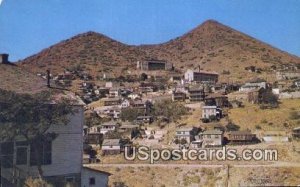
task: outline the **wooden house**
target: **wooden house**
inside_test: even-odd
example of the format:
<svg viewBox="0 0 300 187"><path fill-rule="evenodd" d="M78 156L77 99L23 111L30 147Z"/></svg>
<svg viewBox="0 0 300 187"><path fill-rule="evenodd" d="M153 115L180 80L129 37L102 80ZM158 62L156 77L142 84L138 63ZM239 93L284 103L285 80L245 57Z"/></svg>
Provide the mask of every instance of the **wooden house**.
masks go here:
<svg viewBox="0 0 300 187"><path fill-rule="evenodd" d="M294 128L292 131L292 136L295 138L300 138L300 127L296 127L298 128Z"/></svg>
<svg viewBox="0 0 300 187"><path fill-rule="evenodd" d="M228 136L228 140L230 144L244 144L255 143L257 140L256 135L252 133L249 131L231 131L226 135Z"/></svg>
<svg viewBox="0 0 300 187"><path fill-rule="evenodd" d="M179 91L173 91L172 94L172 101L185 101L186 97L186 93Z"/></svg>
<svg viewBox="0 0 300 187"><path fill-rule="evenodd" d="M205 100L205 105L212 106L224 107L228 107L229 105L228 98L225 94L221 93L212 93L205 97L204 102Z"/></svg>
<svg viewBox="0 0 300 187"><path fill-rule="evenodd" d="M109 106L120 105L121 101L121 98L117 97L115 98L105 98L103 99L104 105L105 106Z"/></svg>

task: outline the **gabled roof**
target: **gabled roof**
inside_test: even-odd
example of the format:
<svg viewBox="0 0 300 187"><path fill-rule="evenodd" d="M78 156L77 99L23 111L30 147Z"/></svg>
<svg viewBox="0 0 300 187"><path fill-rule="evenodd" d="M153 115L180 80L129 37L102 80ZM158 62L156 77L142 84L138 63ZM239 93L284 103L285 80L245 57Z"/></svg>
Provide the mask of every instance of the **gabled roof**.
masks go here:
<svg viewBox="0 0 300 187"><path fill-rule="evenodd" d="M107 146L120 145L120 139L104 139L102 145L103 146Z"/></svg>
<svg viewBox="0 0 300 187"><path fill-rule="evenodd" d="M250 132L252 131L231 131L227 133L229 134L227 135L252 135L254 134Z"/></svg>
<svg viewBox="0 0 300 187"><path fill-rule="evenodd" d="M81 168L88 170L95 172L96 172L107 175L108 176L113 175L111 173L99 170L92 168L84 166Z"/></svg>
<svg viewBox="0 0 300 187"><path fill-rule="evenodd" d="M210 134L215 135L219 135L223 134L223 132L219 130L207 130L203 132L200 134L205 135L212 135Z"/></svg>

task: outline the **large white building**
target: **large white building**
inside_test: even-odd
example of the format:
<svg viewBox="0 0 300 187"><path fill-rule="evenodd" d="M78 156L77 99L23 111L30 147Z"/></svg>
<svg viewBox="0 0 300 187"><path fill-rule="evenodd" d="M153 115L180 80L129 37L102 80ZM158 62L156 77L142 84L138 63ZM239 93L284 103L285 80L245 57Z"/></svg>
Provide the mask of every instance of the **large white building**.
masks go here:
<svg viewBox="0 0 300 187"><path fill-rule="evenodd" d="M199 82L216 83L218 80L218 73L214 72L200 71L196 71L189 69L185 72L184 77L184 79L189 82Z"/></svg>

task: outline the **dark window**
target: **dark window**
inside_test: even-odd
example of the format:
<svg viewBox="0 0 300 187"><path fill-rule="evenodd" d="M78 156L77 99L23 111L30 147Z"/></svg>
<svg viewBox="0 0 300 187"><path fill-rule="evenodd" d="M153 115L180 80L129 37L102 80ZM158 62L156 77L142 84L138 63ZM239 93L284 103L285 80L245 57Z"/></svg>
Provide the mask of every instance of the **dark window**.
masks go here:
<svg viewBox="0 0 300 187"><path fill-rule="evenodd" d="M13 161L14 147L14 143L12 142L4 142L6 143L1 143L0 149L1 148L0 152L1 160L1 167L6 168L11 168L13 165Z"/></svg>
<svg viewBox="0 0 300 187"><path fill-rule="evenodd" d="M67 183L74 183L75 181L75 177L66 177L65 180Z"/></svg>
<svg viewBox="0 0 300 187"><path fill-rule="evenodd" d="M27 147L17 147L16 163L18 165L27 165Z"/></svg>
<svg viewBox="0 0 300 187"><path fill-rule="evenodd" d="M38 159L40 159L42 165L48 165L52 163L52 142L50 141L44 141L46 142L39 143L31 144L30 155L30 165L37 165L38 163ZM36 152L36 148L38 152L38 157L37 159Z"/></svg>
<svg viewBox="0 0 300 187"><path fill-rule="evenodd" d="M90 177L92 178L89 178L89 184L91 185L95 185L96 182L94 177Z"/></svg>

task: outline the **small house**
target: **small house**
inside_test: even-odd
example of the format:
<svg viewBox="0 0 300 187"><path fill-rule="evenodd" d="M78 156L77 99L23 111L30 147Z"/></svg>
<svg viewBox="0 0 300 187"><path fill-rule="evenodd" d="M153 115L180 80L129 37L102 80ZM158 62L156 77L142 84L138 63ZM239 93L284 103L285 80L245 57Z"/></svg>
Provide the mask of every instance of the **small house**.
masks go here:
<svg viewBox="0 0 300 187"><path fill-rule="evenodd" d="M109 97L112 98L119 97L120 95L120 89L118 88L111 88L109 91Z"/></svg>
<svg viewBox="0 0 300 187"><path fill-rule="evenodd" d="M220 107L227 107L229 106L228 97L225 95L221 93L211 93L213 94L209 94L206 98L205 96L204 102L205 100L205 105L211 106L215 106L213 105Z"/></svg>
<svg viewBox="0 0 300 187"><path fill-rule="evenodd" d="M200 138L202 138L203 142L202 147L209 147L222 146L223 142L223 131L219 130L207 130L201 133L200 134Z"/></svg>
<svg viewBox="0 0 300 187"><path fill-rule="evenodd" d="M103 155L116 154L120 154L121 152L121 145L120 141L122 140L119 139L104 139L102 145L102 153Z"/></svg>
<svg viewBox="0 0 300 187"><path fill-rule="evenodd" d="M113 131L117 129L119 125L117 122L113 121L108 121L110 122L106 122L102 124L101 123L100 133L105 134L110 131Z"/></svg>
<svg viewBox="0 0 300 187"><path fill-rule="evenodd" d="M176 130L175 140L176 139L180 141L183 139L187 141L185 142L188 143L188 144L194 140L195 133L195 129L192 127L188 127L190 128L181 128Z"/></svg>
<svg viewBox="0 0 300 187"><path fill-rule="evenodd" d="M230 144L247 144L252 143L256 141L257 141L256 135L252 133L249 131L232 131L227 134L228 136L228 140Z"/></svg>
<svg viewBox="0 0 300 187"><path fill-rule="evenodd" d="M128 99L124 99L124 101L123 99L120 106L122 107L120 108L126 108L130 106L130 103Z"/></svg>
<svg viewBox="0 0 300 187"><path fill-rule="evenodd" d="M180 91L173 91L172 94L172 101L185 101L186 97L186 94L184 92Z"/></svg>
<svg viewBox="0 0 300 187"><path fill-rule="evenodd" d="M120 105L121 101L122 100L118 97L114 98L105 98L103 99L104 105L105 106L109 106Z"/></svg>
<svg viewBox="0 0 300 187"><path fill-rule="evenodd" d="M87 129L87 134L98 134L96 133L100 134L100 132L101 126L99 125L95 125L97 126L92 126Z"/></svg>
<svg viewBox="0 0 300 187"><path fill-rule="evenodd" d="M108 185L108 179L111 174L110 173L87 167L82 167L81 180L81 186L84 187L89 187L93 186L102 187L107 187Z"/></svg>
<svg viewBox="0 0 300 187"><path fill-rule="evenodd" d="M153 116L138 116L136 120L138 122L140 122L150 124L154 121Z"/></svg>
<svg viewBox="0 0 300 187"><path fill-rule="evenodd" d="M300 138L300 127L296 127L298 128L294 128L292 131L292 136L295 138Z"/></svg>
<svg viewBox="0 0 300 187"><path fill-rule="evenodd" d="M223 118L222 117L222 109L216 106L202 106L202 119L211 119L209 118L213 117L217 119Z"/></svg>
<svg viewBox="0 0 300 187"><path fill-rule="evenodd" d="M262 88L266 89L267 87L267 83L266 81L261 79L256 79L258 80L254 80L246 83L242 86L240 87L239 91L242 92L247 92L255 90Z"/></svg>

